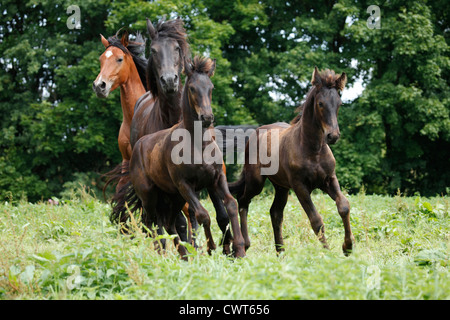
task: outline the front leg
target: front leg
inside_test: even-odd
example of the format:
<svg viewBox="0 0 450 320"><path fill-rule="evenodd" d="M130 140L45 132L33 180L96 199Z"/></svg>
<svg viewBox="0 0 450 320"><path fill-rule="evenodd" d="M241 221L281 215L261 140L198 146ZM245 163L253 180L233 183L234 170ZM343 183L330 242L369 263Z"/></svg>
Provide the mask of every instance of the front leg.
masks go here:
<svg viewBox="0 0 450 320"><path fill-rule="evenodd" d="M223 252L226 256L230 254L230 248L231 242L233 238L231 232L228 227L229 222L229 218L224 206L223 202L223 198L221 198L219 194L215 188L208 188L208 192L210 196L212 202L216 211L216 219L219 226L222 232L223 236L221 241L221 245L223 245Z"/></svg>
<svg viewBox="0 0 450 320"><path fill-rule="evenodd" d="M210 227L211 222L208 211L202 206L193 188L189 184L184 181L180 181L178 184L178 190L184 199L189 205L189 211L195 213L195 218L199 224L203 226L205 234L207 241L207 250L210 255L214 249L215 250L216 246L213 240L212 233Z"/></svg>
<svg viewBox="0 0 450 320"><path fill-rule="evenodd" d="M228 216L230 220L233 234L233 249L236 257L245 257L244 241L239 224L238 216L237 203L229 191L227 182L225 174L221 171L217 185L217 191L220 198L224 200L224 204L227 211Z"/></svg>
<svg viewBox="0 0 450 320"><path fill-rule="evenodd" d="M339 183L336 176L334 175L328 179L323 189L336 203L337 208L340 215L342 219L344 226L345 233L344 242L342 247L343 249L344 255L348 256L350 254L353 247L354 237L351 230L350 221L350 206L349 202L346 198L341 191Z"/></svg>
<svg viewBox="0 0 450 320"><path fill-rule="evenodd" d="M296 184L293 188L298 198L310 221L312 229L318 237L324 248L329 249L325 236L324 231L324 226L323 219L317 211L311 199L311 191L302 184Z"/></svg>

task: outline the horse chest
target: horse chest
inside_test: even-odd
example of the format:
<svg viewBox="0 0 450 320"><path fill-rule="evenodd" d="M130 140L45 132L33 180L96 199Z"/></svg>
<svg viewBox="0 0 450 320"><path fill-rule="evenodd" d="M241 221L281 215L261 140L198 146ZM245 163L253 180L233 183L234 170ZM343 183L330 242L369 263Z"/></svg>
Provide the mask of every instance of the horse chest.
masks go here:
<svg viewBox="0 0 450 320"><path fill-rule="evenodd" d="M290 173L294 173L291 177L290 182L291 186L299 182L302 182L310 187L310 189L313 189L322 187L327 179L334 174L334 158L317 156L298 162L291 163Z"/></svg>
<svg viewBox="0 0 450 320"><path fill-rule="evenodd" d="M183 171L183 176L190 184L194 186L197 191L208 187L214 184L216 176L216 171L213 165L206 165L190 165L185 167Z"/></svg>

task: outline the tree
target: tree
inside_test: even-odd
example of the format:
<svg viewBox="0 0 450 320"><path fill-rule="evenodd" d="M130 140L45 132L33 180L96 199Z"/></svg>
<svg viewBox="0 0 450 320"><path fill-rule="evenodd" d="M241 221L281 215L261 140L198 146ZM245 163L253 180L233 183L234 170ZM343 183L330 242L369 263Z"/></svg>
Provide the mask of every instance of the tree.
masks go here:
<svg viewBox="0 0 450 320"><path fill-rule="evenodd" d="M120 125L120 109L116 99L104 100L95 99L90 86L98 71L98 58L102 46L98 38L100 32L104 32L103 23L108 13L109 1L92 2L88 1L79 1L82 29L68 29L66 21L69 16L65 11L69 5L66 1L31 1L24 3L13 1L3 1L1 6L2 16L0 17L1 35L0 49L3 53L0 62L0 102L2 134L0 138L1 151L0 156L0 196L18 198L22 195L27 195L30 202L56 195L61 191L64 182L72 180L77 172L100 170L109 159L114 159L117 147L117 131Z"/></svg>

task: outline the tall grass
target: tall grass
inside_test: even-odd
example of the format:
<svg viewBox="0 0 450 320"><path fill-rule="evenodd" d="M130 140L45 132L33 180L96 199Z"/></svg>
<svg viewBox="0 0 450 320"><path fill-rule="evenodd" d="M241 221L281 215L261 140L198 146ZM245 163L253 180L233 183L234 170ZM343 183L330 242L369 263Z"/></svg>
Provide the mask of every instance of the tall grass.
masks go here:
<svg viewBox="0 0 450 320"><path fill-rule="evenodd" d="M448 196L435 198L370 196L363 193L349 197L351 205L351 222L356 241L355 250L349 258L340 252L345 233L333 200L320 193L314 195L313 200L324 219L326 236L331 249L323 249L313 232L307 218L295 197L290 196L285 211L283 229L286 251L280 256L276 256L269 212L272 196L266 194L252 201L249 213L249 230L252 243L245 259L233 259L223 255L220 248L210 256L206 253L203 231L199 240L201 247L197 252L190 248L191 256L188 262L181 261L169 237L167 251L161 255L154 250L153 240L138 231L131 236L120 235L117 227L108 221L110 207L82 190L74 197L57 206L45 203L33 204L23 202L13 205L6 203L0 204L0 299L446 299L450 299L449 247L450 233ZM221 233L217 225L212 204L207 199L202 201L211 214L213 231L218 244Z"/></svg>

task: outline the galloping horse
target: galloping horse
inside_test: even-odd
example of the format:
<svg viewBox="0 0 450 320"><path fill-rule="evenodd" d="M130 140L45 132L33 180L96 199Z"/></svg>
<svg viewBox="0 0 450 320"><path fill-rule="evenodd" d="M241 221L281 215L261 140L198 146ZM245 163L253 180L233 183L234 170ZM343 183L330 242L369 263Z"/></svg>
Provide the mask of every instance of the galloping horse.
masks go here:
<svg viewBox="0 0 450 320"><path fill-rule="evenodd" d="M148 86L150 91L144 94L136 103L130 130L130 144L132 149L139 138L145 135L169 128L178 123L182 113L180 105L182 89L181 74L185 64L185 60L190 58L189 46L186 39L187 35L181 19L177 19L166 21L160 21L155 28L149 19L147 19L147 28L151 41L150 49L151 53L148 61L147 74ZM119 191L115 195L113 200L116 204L110 217L113 222L125 223L129 217L125 207L125 202L130 206L134 203L133 199L125 198L126 192ZM211 199L216 206L217 220L224 235L223 244L225 253L229 253L229 245L232 239L231 232L227 229L228 217L222 204L216 199ZM189 220L191 226L196 230L197 223L195 216L187 212L187 205L182 209ZM128 168L117 170L121 174L111 179L120 178L129 181ZM184 218L180 215L177 222L177 229L179 233L184 234L182 230L185 226ZM190 242L191 232L188 232ZM171 206L170 201L165 204ZM144 212L144 223L146 220Z"/></svg>
<svg viewBox="0 0 450 320"><path fill-rule="evenodd" d="M147 66L147 60L140 56L145 48L145 41L140 34L136 34L136 41L129 41L127 32L125 32L119 40L118 34L106 39L101 34L101 42L105 47L105 51L100 57L101 70L93 84L93 89L97 96L101 98L107 98L110 92L120 86L120 96L123 116L123 120L120 129L118 139L118 143L122 158L122 167L126 167L131 156L130 135L130 129L132 120L134 113L134 107L138 99L146 92L145 88L147 84L145 73ZM116 190L120 190L124 183L122 178L117 185Z"/></svg>
<svg viewBox="0 0 450 320"><path fill-rule="evenodd" d="M204 226L207 239L207 247L209 254L215 247L210 228L210 220L208 212L201 204L196 193L206 187L212 199L219 199L224 204L231 223L234 236L233 247L236 256L241 257L245 256L243 239L239 226L236 202L229 192L225 175L222 169L222 154L211 134L209 141L197 143L195 139L194 127L196 121L201 121L202 131L202 138L206 131L213 132L212 123L214 119L211 106L213 84L210 79L215 69L215 60L195 57L192 66L186 62L185 69L187 77L182 100L182 121L170 128L145 136L138 140L134 147L130 163L130 179L134 188L128 190L128 198L132 192L139 197L141 204L153 222L158 220L158 224L163 224L169 234L176 235L175 222L177 215L183 206L187 202L197 221ZM186 163L182 162L175 165L172 154L175 147L180 144L194 156L197 151L203 156L206 147L216 155L220 155L220 163L213 162L208 165L203 157L199 163L190 158ZM179 245L179 239L177 235L173 241L181 256L186 259L186 248ZM163 198L170 198L171 204L170 210L162 210L159 206ZM174 132L187 132L182 142L174 141L173 136Z"/></svg>
<svg viewBox="0 0 450 320"><path fill-rule="evenodd" d="M261 193L265 181L268 177L275 189L275 196L270 212L277 252L283 251L282 225L284 208L287 202L289 190L293 189L297 196L310 221L312 228L324 247L328 248L324 233L323 219L317 211L311 199L310 193L315 189L319 188L328 194L336 203L338 211L343 221L345 232L343 248L345 256L351 251L354 239L350 227L350 206L348 201L341 191L335 172L335 159L328 145L336 143L340 136L337 118L338 111L341 101L339 92L343 90L347 79L346 74L335 75L334 71L328 70L319 72L316 66L313 73L312 82L313 86L308 93L305 101L301 107L302 113L292 120L291 125L284 123L278 123L262 126L250 138L246 146L245 163L240 179L236 182L229 184L230 192L237 196L241 221L241 228L247 250L250 245L247 227L247 218L248 208L252 198ZM279 168L275 174L263 175L262 171L268 166L261 163L260 157L251 164L249 160L249 147L252 143L265 150L259 150L259 155L272 152L271 158L278 157L279 161ZM274 135L278 135L279 144L273 148L272 143L278 139Z"/></svg>

